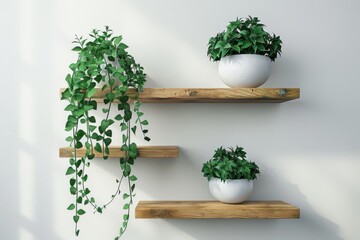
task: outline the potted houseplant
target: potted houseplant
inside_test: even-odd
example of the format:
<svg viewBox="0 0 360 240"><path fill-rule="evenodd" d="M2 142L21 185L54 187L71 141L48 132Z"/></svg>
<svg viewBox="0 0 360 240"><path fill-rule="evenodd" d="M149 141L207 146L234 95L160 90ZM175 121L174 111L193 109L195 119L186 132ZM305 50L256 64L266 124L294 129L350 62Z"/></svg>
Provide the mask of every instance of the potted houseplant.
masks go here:
<svg viewBox="0 0 360 240"><path fill-rule="evenodd" d="M253 180L256 179L258 174L260 173L259 168L256 163L248 161L246 158L246 153L243 148L238 146L235 148L230 148L226 149L222 147L218 148L210 161L203 164L202 171L204 175L209 181L209 188L212 195L219 201L227 203L239 203L245 201L250 195L253 189Z"/></svg>
<svg viewBox="0 0 360 240"><path fill-rule="evenodd" d="M269 77L271 72L271 61L275 61L278 55L281 55L282 42L279 36L269 33L264 30L264 26L257 17L249 17L245 18L241 18L229 23L226 30L210 38L208 45L208 51L207 53L211 60L215 61L219 61L218 71L220 76L224 83L230 87L258 87L265 83Z"/></svg>
<svg viewBox="0 0 360 240"><path fill-rule="evenodd" d="M73 149L73 155L69 160L69 165L65 174L69 176L69 190L74 199L67 209L72 212L75 229L75 235L78 236L80 232L78 225L82 216L87 212L86 207L93 212L102 213L106 208L116 197L121 196L124 202L123 207L123 214L119 218L122 222L115 240L121 239L128 226L130 212L135 194L135 183L137 178L131 169L137 157L137 145L133 141L132 136L140 131L148 142L150 138L146 136L148 121L143 119L143 114L138 96L142 90L146 81L143 69L127 51L128 46L122 42L122 36L113 36L112 30L107 26L104 31L92 30L88 39L76 36L73 49L77 54L77 60L69 65L71 73L66 76L67 87L62 93L62 100L66 100L68 104L65 109L68 114L65 130L70 133L66 140ZM91 165L96 153L101 155L103 159L107 159L110 153L110 145L113 141L113 137L118 137L122 143L120 149L125 153L119 160L119 175L117 179L114 193L106 202L100 203L93 197L93 193L87 186L87 180L91 177L87 170ZM102 107L102 114L94 114L98 107L97 101L93 99L98 91L104 91L105 95ZM121 129L121 135L113 135L112 129L116 126ZM115 108L111 106L116 106L116 114L111 114ZM133 93L130 97L129 90ZM130 105L131 100L135 103Z"/></svg>

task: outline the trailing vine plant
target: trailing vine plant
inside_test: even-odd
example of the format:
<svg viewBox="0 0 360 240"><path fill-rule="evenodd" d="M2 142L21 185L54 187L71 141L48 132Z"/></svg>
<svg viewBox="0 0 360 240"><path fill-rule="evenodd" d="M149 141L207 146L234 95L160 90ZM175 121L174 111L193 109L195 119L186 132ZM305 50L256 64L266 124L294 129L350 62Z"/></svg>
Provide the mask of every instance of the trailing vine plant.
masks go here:
<svg viewBox="0 0 360 240"><path fill-rule="evenodd" d="M77 61L69 65L71 73L66 76L67 87L62 93L62 99L69 102L65 109L69 113L65 127L66 131L70 133L66 140L73 149L73 156L69 160L69 166L66 172L70 177L70 192L74 199L67 209L73 212L73 220L75 224L75 235L78 236L80 231L78 225L81 216L85 214L85 205L90 206L93 212L101 213L117 196L121 195L125 202L123 206L122 224L115 239L119 240L126 230L128 225L130 212L133 201L136 177L132 172L132 167L137 156L137 145L130 139L137 131L141 131L146 141L150 141L145 128L148 124L147 120L142 119L143 114L140 110L141 104L138 97L144 86L146 76L142 68L126 50L128 46L123 43L121 36L112 36L112 31L107 25L104 31L94 30L89 34L90 38L86 39L77 36L73 42L76 46L71 50L78 53ZM116 125L121 129L121 136L123 156L119 160L121 170L114 193L105 204L99 204L91 194L90 190L86 185L88 178L87 170L95 156L95 153L101 154L103 159L107 159L110 153L109 147L112 142L113 133L111 127ZM98 104L93 98L97 92L96 88L102 85L101 90L105 93L102 118L98 120L93 113L98 108ZM112 119L110 114L113 105L117 105L117 115ZM85 148L85 154L81 155L79 150ZM132 99L134 104L130 105Z"/></svg>

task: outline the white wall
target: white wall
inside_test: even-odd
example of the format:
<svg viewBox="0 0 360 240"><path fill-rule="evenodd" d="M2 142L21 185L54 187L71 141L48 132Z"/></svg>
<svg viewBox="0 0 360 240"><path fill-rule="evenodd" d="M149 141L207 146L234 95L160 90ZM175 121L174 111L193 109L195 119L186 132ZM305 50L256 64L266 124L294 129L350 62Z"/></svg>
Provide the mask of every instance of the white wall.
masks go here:
<svg viewBox="0 0 360 240"><path fill-rule="evenodd" d="M77 57L70 51L74 33L86 35L91 29L109 25L131 46L130 51L145 68L149 78L148 87L224 87L217 74L217 64L208 61L206 54L208 38L225 28L228 21L237 17L251 15L260 17L269 29L282 37L284 45L282 58L277 61L271 78L265 87L301 87L301 99L283 104L150 104L143 107L151 124L152 145L181 145L181 157L171 160L138 159L135 170L139 178L136 200L197 199L211 199L206 182L200 171L202 163L210 158L216 146L244 145L252 160L259 163L263 173L256 183L252 199L280 199L301 207L301 220L136 220L132 218L126 237L131 240L156 239L166 240L265 239L359 239L360 153L359 62L360 49L359 44L360 5L358 1L273 0L181 1L140 0L124 1L120 0L86 1L13 0L1 2L0 10L1 38L0 51L2 91L0 95L1 113L1 150L2 156L0 172L0 240L40 240L74 239L71 214L65 210L71 199L68 193L68 178L64 175L68 160L58 158L58 147L64 145L65 103L59 101L58 89L65 86L64 76L69 72L66 66ZM89 214L80 222L81 240L113 239L120 225L121 202L117 202L101 216ZM111 195L115 184L114 179L119 172L117 160L93 163L91 186L99 200Z"/></svg>

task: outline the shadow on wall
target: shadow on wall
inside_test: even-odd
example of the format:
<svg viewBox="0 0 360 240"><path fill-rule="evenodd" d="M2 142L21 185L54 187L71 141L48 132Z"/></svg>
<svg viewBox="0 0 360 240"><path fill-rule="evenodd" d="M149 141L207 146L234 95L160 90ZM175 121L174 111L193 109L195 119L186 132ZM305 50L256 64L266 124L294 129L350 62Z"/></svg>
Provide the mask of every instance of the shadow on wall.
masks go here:
<svg viewBox="0 0 360 240"><path fill-rule="evenodd" d="M205 220L189 219L171 219L163 220L167 223L185 232L198 240L216 240L231 236L237 239L241 236L241 239L258 239L279 240L279 232L283 237L287 236L286 239L298 240L309 239L318 239L337 240L344 239L339 236L339 227L329 220L316 213L312 207L307 203L304 195L302 195L297 186L286 182L286 180L278 178L266 176L262 176L262 181L267 183L272 186L276 186L276 189L272 189L265 186L257 184L252 199L264 199L260 196L272 196L281 195L276 192L286 192L293 200L288 202L298 206L301 210L301 215L300 219L283 219L279 220L269 219L209 219ZM274 200L280 198L275 196ZM261 195L256 193L261 191ZM157 224L163 224L162 221ZM231 231L231 235L227 234ZM196 223L196 228L193 227ZM203 235L206 231L206 236Z"/></svg>
<svg viewBox="0 0 360 240"><path fill-rule="evenodd" d="M264 173L257 181L254 192L252 196L252 200L264 199L263 195L269 200L284 200L301 208L301 215L300 219L208 219L177 219L155 220L148 219L143 221L149 221L155 224L161 225L166 223L184 232L195 239L200 240L216 240L226 237L238 238L240 236L245 239L257 239L261 238L279 240L279 233L289 239L317 239L338 240L342 239L339 235L339 227L329 220L316 213L307 201L305 197L296 186L288 182L282 178ZM200 166L195 162L190 160L195 157L189 155L187 150L183 148L179 159L152 159L149 161L146 159L139 159L135 166L134 170L139 178L137 186L140 191L145 193L152 199L135 199L138 200L197 200L212 199L207 187L207 183L199 172ZM114 162L108 162L105 164L98 161L93 163L115 176L118 174L118 164L116 159ZM285 192L286 194L286 199L282 199ZM276 186L276 188L270 188L267 186ZM176 185L176 189L172 188ZM270 170L267 172L274 172Z"/></svg>
<svg viewBox="0 0 360 240"><path fill-rule="evenodd" d="M3 83L8 90L1 94L1 109L7 109L1 120L1 125L5 127L2 135L6 142L2 148L4 164L1 168L0 181L2 192L1 202L2 208L2 215L0 219L0 239L59 239L54 230L54 203L53 195L54 191L52 178L53 154L49 154L54 148L54 133L51 128L53 117L48 100L54 97L53 92L47 90L54 89L52 78L51 59L51 51L40 51L44 49L51 49L51 44L54 36L52 26L52 3L47 1L12 1L7 3L1 14L2 23L8 22L11 18L11 24L7 24L4 31L13 37L3 39L3 45L11 52L1 64L7 75L4 76ZM39 3L48 11L37 12Z"/></svg>

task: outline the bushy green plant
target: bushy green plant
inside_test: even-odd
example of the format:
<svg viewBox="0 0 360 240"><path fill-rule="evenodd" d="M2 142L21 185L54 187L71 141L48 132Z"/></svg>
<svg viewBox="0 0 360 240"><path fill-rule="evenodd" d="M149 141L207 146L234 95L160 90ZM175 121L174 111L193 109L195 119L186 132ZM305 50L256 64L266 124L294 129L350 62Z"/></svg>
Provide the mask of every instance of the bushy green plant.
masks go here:
<svg viewBox="0 0 360 240"><path fill-rule="evenodd" d="M213 156L211 160L203 164L202 171L205 177L209 180L212 178L218 178L225 182L227 180L243 179L252 180L256 179L258 173L260 173L259 168L254 162L251 162L246 159L246 153L242 147L238 147L234 148L230 148L226 149L222 147L218 148Z"/></svg>
<svg viewBox="0 0 360 240"><path fill-rule="evenodd" d="M143 127L149 124L147 120L142 120L143 113L140 109L141 104L138 99L139 92L143 90L146 76L142 68L126 50L128 46L123 43L121 36L112 36L112 30L106 27L104 31L93 30L90 34L90 39L85 39L76 36L75 46L72 50L78 53L77 61L70 65L71 73L66 76L67 87L62 94L62 99L68 101L65 111L69 112L65 128L71 135L66 138L73 150L73 156L69 160L69 166L65 174L70 176L69 187L70 194L74 196L73 202L69 205L68 210L72 211L75 224L75 234L79 235L78 223L82 215L86 213L84 206L89 205L93 212L102 213L109 204L120 194L125 202L123 206L123 214L120 218L122 222L119 232L115 238L117 240L121 237L127 228L129 219L130 209L133 202L136 177L132 172L132 167L137 156L137 145L131 140L131 136L137 132L137 126L141 131L146 141L151 139L145 135L149 131ZM87 186L88 174L86 170L95 156L95 152L102 154L103 159L107 159L109 154L109 146L112 141L113 134L111 128L115 126L119 127L122 133L119 137L122 142L121 150L125 153L119 160L120 169L114 194L103 204L98 203ZM96 86L100 83L104 84L100 90L106 93L102 107L103 117L97 118L93 113L98 108L98 104L93 98L97 91ZM113 105L117 106L117 115L112 119L110 112L114 109ZM85 155L80 155L79 150L85 148ZM131 96L127 93L131 90L135 93ZM130 105L131 97L135 104ZM123 190L122 183L126 185Z"/></svg>
<svg viewBox="0 0 360 240"><path fill-rule="evenodd" d="M273 61L281 54L282 41L281 41L280 37L273 34L272 35L264 30L264 26L257 17L253 17L249 16L248 18L241 18L229 23L226 30L218 34L214 37L211 37L208 44L208 50L207 55L214 61L219 61L221 58L237 54L255 54L267 56Z"/></svg>

